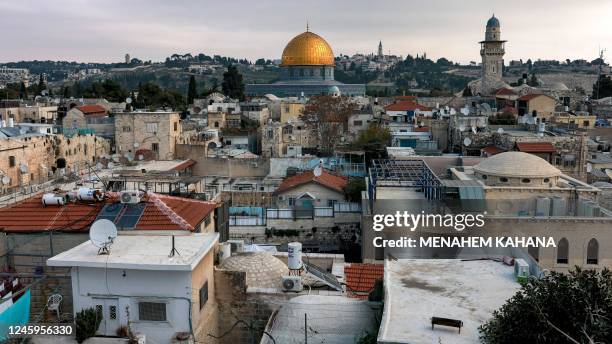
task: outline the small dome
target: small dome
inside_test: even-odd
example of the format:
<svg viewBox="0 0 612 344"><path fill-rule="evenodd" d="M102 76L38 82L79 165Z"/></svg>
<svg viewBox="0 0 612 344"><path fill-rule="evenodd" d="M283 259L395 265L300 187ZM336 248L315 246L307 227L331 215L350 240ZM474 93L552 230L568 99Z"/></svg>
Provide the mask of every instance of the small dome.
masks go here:
<svg viewBox="0 0 612 344"><path fill-rule="evenodd" d="M267 288L282 288L282 276L288 275L288 268L283 262L267 252L245 252L237 253L224 260L219 267L226 270L246 272L246 282L248 287Z"/></svg>
<svg viewBox="0 0 612 344"><path fill-rule="evenodd" d="M490 175L517 178L542 178L553 177L561 175L561 171L556 168L540 157L530 154L522 152L513 152L508 152L500 153L486 159L473 167L474 171L478 172L484 175Z"/></svg>
<svg viewBox="0 0 612 344"><path fill-rule="evenodd" d="M498 19L493 15L487 22L487 23L486 27L489 28L495 27L499 28L500 27L500 23Z"/></svg>
<svg viewBox="0 0 612 344"><path fill-rule="evenodd" d="M340 94L340 88L339 90L338 86L332 85L334 86L329 87L328 91L328 95L330 95L339 96Z"/></svg>
<svg viewBox="0 0 612 344"><path fill-rule="evenodd" d="M334 55L331 46L320 36L309 31L307 31L293 38L286 46L282 54L282 66L334 66Z"/></svg>
<svg viewBox="0 0 612 344"><path fill-rule="evenodd" d="M570 89L563 83L561 82L554 82L550 84L549 88L552 90L562 91L566 91Z"/></svg>

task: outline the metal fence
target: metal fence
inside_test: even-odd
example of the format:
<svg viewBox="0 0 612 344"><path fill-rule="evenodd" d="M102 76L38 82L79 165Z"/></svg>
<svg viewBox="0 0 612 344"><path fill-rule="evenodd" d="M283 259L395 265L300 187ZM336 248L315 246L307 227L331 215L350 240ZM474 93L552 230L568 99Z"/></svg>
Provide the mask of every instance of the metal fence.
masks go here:
<svg viewBox="0 0 612 344"><path fill-rule="evenodd" d="M231 207L233 214L229 217L229 224L232 226L259 226L266 225L268 219L313 219L317 217L333 217L338 213L357 213L361 212L361 207L360 203L343 202L339 203L334 203L333 207L318 207L308 208L310 207L278 208L246 207Z"/></svg>
<svg viewBox="0 0 612 344"><path fill-rule="evenodd" d="M334 203L334 212L361 212L361 204L359 203L347 202L336 202L338 203Z"/></svg>

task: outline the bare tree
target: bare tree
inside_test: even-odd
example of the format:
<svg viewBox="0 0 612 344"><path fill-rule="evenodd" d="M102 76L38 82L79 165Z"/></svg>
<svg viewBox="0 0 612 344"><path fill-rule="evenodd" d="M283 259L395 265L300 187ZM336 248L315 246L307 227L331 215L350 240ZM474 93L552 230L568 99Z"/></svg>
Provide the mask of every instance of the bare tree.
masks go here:
<svg viewBox="0 0 612 344"><path fill-rule="evenodd" d="M336 148L341 138L348 128L348 119L358 107L346 96L336 97L326 95L311 97L302 112L300 119L304 121L306 125L316 136L318 145L323 152L333 152Z"/></svg>

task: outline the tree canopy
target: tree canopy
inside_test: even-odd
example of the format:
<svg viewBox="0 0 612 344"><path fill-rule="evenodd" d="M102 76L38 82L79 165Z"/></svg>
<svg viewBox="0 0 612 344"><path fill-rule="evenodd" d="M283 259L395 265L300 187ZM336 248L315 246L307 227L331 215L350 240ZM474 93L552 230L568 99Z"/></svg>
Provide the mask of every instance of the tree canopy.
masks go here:
<svg viewBox="0 0 612 344"><path fill-rule="evenodd" d="M593 92L592 96L596 99L604 98L612 96L612 77L604 75L600 75L600 76L593 86Z"/></svg>
<svg viewBox="0 0 612 344"><path fill-rule="evenodd" d="M129 94L127 90L123 89L119 83L111 79L107 79L101 82L94 82L84 89L81 95L86 98L104 98L111 102L122 102L126 99Z"/></svg>
<svg viewBox="0 0 612 344"><path fill-rule="evenodd" d="M235 99L244 100L244 86L243 77L238 70L236 66L230 64L227 71L223 73L222 89L223 93L227 96Z"/></svg>
<svg viewBox="0 0 612 344"><path fill-rule="evenodd" d="M191 75L189 81L187 97L187 103L189 104L193 104L193 100L196 98L197 94L197 86L195 78L193 75Z"/></svg>
<svg viewBox="0 0 612 344"><path fill-rule="evenodd" d="M612 335L612 272L607 269L600 271L590 270L577 269L566 274L554 272L543 278L529 280L517 294L498 310L494 312L491 320L480 327L482 342L489 344L534 343L546 344L567 343L608 343Z"/></svg>
<svg viewBox="0 0 612 344"><path fill-rule="evenodd" d="M321 148L321 151L329 153L333 151L339 143L350 116L356 110L356 104L351 101L348 97L343 96L339 97L335 97L328 95L316 96L311 97L300 115L300 117L311 130L318 135L317 140Z"/></svg>
<svg viewBox="0 0 612 344"><path fill-rule="evenodd" d="M357 139L352 144L352 149L361 150L365 152L365 159L367 163L370 163L372 159L378 159L386 157L386 148L391 138L391 134L389 129L377 123L371 123L366 130L361 132Z"/></svg>

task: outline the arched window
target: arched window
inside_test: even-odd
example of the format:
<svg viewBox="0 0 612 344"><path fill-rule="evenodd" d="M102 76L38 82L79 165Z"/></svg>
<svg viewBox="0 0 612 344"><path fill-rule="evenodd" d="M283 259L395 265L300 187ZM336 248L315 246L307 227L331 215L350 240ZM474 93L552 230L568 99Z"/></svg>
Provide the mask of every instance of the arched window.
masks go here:
<svg viewBox="0 0 612 344"><path fill-rule="evenodd" d="M567 264L568 262L569 248L569 244L567 239L566 238L562 238L559 242L557 246L557 263L560 264Z"/></svg>
<svg viewBox="0 0 612 344"><path fill-rule="evenodd" d="M586 263L589 264L597 265L598 263L598 254L599 248L598 241L594 238L593 238L588 242L587 249L587 259Z"/></svg>
<svg viewBox="0 0 612 344"><path fill-rule="evenodd" d="M539 262L539 247L535 246L533 247L528 247L528 254L537 262Z"/></svg>

